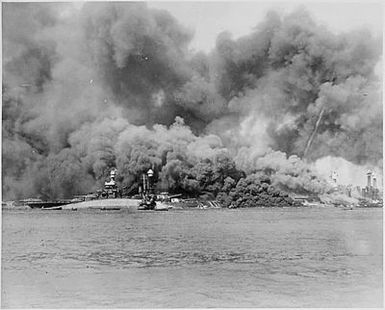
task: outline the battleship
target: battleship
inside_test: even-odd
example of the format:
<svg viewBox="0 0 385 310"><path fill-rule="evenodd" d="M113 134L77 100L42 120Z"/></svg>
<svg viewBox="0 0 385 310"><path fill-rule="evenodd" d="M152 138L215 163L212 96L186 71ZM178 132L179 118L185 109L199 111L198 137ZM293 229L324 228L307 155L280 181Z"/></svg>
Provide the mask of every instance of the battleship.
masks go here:
<svg viewBox="0 0 385 310"><path fill-rule="evenodd" d="M115 179L117 170L115 169L111 169L109 179L105 181L103 189L99 190L95 193L88 194L84 195L79 195L69 199L48 200L32 199L27 199L21 202L33 209L60 210L61 207L69 204L80 202L88 200L105 199L112 199L121 197L121 191L118 187Z"/></svg>
<svg viewBox="0 0 385 310"><path fill-rule="evenodd" d="M109 178L105 181L102 189L90 194L73 196L75 197L69 199L49 200L44 201L39 199L26 199L23 204L33 209L56 210L60 210L67 205L93 200L108 200L122 198L122 191L118 186L116 180L117 169L113 168L110 172ZM172 198L180 196L180 194L170 196L170 195L163 193L160 195L161 199L159 201L155 191L156 183L154 180L154 173L152 169L148 169L147 173L143 173L142 178L142 182L138 189L139 193L140 201L136 209L140 210L169 211L170 206L164 202L168 202ZM103 208L102 206L101 210L111 210L114 208ZM117 211L121 208L116 207Z"/></svg>

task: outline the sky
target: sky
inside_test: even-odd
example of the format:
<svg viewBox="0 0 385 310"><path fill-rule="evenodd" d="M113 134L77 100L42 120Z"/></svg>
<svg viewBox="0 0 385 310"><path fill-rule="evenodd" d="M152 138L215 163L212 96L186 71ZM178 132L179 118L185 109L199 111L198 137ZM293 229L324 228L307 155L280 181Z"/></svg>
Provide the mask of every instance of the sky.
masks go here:
<svg viewBox="0 0 385 310"><path fill-rule="evenodd" d="M266 2L259 1L239 2L217 2L204 2L200 1L196 2L183 1L177 2L157 2L148 2L149 7L164 9L168 11L184 25L193 30L195 34L190 46L190 48L196 51L202 50L208 53L215 45L217 35L223 31L228 31L232 34L234 38L250 33L252 29L262 21L269 10L273 9L283 14L290 13L299 6L303 6L307 9L317 22L324 25L330 30L337 33L349 31L362 27L366 27L376 35L381 35L383 28L383 6L381 1L373 1L349 2L345 1L321 2L312 1L298 2L291 1L283 2L274 1Z"/></svg>

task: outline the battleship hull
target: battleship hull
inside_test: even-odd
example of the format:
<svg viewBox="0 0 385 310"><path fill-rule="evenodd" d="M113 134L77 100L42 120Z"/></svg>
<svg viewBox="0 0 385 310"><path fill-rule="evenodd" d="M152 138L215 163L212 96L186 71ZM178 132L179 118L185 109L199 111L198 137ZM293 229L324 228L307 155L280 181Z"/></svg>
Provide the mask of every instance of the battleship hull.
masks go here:
<svg viewBox="0 0 385 310"><path fill-rule="evenodd" d="M71 201L64 201L57 200L59 201L50 201L32 202L28 203L28 205L30 208L37 209L50 209L57 208L64 205L71 203Z"/></svg>

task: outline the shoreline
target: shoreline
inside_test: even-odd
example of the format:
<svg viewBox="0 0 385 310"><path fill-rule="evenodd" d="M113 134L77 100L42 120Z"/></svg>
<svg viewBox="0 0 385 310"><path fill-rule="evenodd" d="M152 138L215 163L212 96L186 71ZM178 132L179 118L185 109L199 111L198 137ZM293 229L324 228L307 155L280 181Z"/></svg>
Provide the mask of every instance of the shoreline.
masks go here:
<svg viewBox="0 0 385 310"><path fill-rule="evenodd" d="M140 203L141 199L121 198L115 199L105 199L85 201L60 206L62 210L114 210L118 209L123 210L130 210L137 211ZM309 205L295 205L289 206L285 205L279 206L263 206L232 208L210 208L212 207L203 208L187 206L175 205L172 203L157 202L157 205L162 206L168 206L170 210L193 210L197 209L201 210L222 209L236 210L243 209L315 209L335 209L344 210L367 209L380 209L383 207L370 207L368 206L364 207L358 206L350 207L342 205L321 204ZM34 209L26 205L2 205L2 210L32 210ZM37 210L49 210L51 209L35 208Z"/></svg>

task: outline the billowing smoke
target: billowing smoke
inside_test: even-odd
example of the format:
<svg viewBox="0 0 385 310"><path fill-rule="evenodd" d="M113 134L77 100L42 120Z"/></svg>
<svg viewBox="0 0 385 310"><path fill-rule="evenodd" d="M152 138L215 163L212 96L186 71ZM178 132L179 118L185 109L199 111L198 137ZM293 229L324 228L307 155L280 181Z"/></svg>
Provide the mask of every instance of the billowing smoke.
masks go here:
<svg viewBox="0 0 385 310"><path fill-rule="evenodd" d="M192 194L230 195L234 186L258 179L268 192L271 185L286 192L323 194L329 190L329 184L314 162L328 156L340 157L355 166L382 170L382 103L381 82L374 72L376 65L380 60L382 41L364 30L335 35L315 23L303 8L282 17L272 11L249 35L234 40L228 32L218 35L216 46L210 54L193 53L188 49L193 33L165 11L146 8L146 3L118 2L114 3L86 3L80 9L69 4L31 3L3 3L3 122L2 126L3 192L4 199L17 199L36 196L46 198L64 197L93 191L101 187L110 169L117 166L119 181L127 193L134 193L140 181L140 175L150 167L155 168L159 189Z"/></svg>

